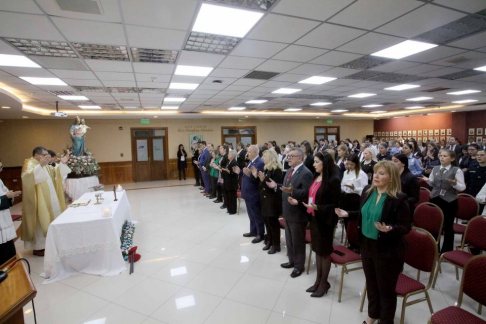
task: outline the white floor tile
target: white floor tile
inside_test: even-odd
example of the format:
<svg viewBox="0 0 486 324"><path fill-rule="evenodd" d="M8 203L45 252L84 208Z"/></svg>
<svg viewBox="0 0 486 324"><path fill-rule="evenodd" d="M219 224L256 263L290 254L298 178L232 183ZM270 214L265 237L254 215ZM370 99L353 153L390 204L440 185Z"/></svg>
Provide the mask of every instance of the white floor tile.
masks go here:
<svg viewBox="0 0 486 324"><path fill-rule="evenodd" d="M144 322L147 318L147 316L141 314L130 310L126 308L111 303L97 312L81 323L86 324L98 324L102 323L105 324L139 324Z"/></svg>
<svg viewBox="0 0 486 324"><path fill-rule="evenodd" d="M205 323L206 324L225 324L229 323L236 324L264 324L269 319L270 311L236 302L225 299L221 303L214 311Z"/></svg>
<svg viewBox="0 0 486 324"><path fill-rule="evenodd" d="M152 252L171 257L179 257L184 253L191 249L191 248L195 246L195 244L188 242L176 240L172 239L172 240L167 241L163 244L153 249Z"/></svg>
<svg viewBox="0 0 486 324"><path fill-rule="evenodd" d="M141 254L141 259L134 264L134 272L147 276L150 276L167 265L175 259L175 257L171 257L152 252L142 250L140 251L137 250L137 253Z"/></svg>
<svg viewBox="0 0 486 324"><path fill-rule="evenodd" d="M182 255L180 258L187 260L201 263L205 264L209 264L215 260L218 256L224 252L224 250L220 248L205 246L201 245L197 245Z"/></svg>
<svg viewBox="0 0 486 324"><path fill-rule="evenodd" d="M241 272L246 272L252 264L259 256L259 254L247 252L230 250L226 250L220 255L212 262L210 264L211 266L223 268L229 270Z"/></svg>
<svg viewBox="0 0 486 324"><path fill-rule="evenodd" d="M207 266L200 263L188 261L187 260L175 259L169 264L152 275L151 277L178 285L180 286L184 286L206 268Z"/></svg>
<svg viewBox="0 0 486 324"><path fill-rule="evenodd" d="M190 288L211 294L222 297L225 297L238 281L243 274L241 273L214 267L208 266L197 276L186 285L186 287Z"/></svg>
<svg viewBox="0 0 486 324"><path fill-rule="evenodd" d="M245 274L238 282L235 286L229 293L226 298L246 304L270 310L274 308L276 302L285 284L281 281Z"/></svg>
<svg viewBox="0 0 486 324"><path fill-rule="evenodd" d="M268 318L267 324L314 324L314 322L312 322L290 316L286 314L281 314L273 312L271 313L269 320ZM360 322L355 322L358 323Z"/></svg>
<svg viewBox="0 0 486 324"><path fill-rule="evenodd" d="M126 271L120 275L114 276L102 277L100 280L82 289L84 291L90 294L101 298L110 301L112 301L117 298L125 292L131 288L137 285L148 277L135 273L130 274Z"/></svg>

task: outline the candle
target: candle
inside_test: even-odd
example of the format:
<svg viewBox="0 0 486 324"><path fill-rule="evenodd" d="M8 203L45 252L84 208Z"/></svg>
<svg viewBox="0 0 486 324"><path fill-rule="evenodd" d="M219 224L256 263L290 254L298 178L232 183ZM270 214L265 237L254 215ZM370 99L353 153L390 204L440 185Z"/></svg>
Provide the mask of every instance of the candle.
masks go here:
<svg viewBox="0 0 486 324"><path fill-rule="evenodd" d="M104 208L103 211L103 217L110 217L111 215L111 209L107 207L108 208Z"/></svg>
<svg viewBox="0 0 486 324"><path fill-rule="evenodd" d="M119 184L118 183L117 189L118 191L122 191L123 189L123 187Z"/></svg>

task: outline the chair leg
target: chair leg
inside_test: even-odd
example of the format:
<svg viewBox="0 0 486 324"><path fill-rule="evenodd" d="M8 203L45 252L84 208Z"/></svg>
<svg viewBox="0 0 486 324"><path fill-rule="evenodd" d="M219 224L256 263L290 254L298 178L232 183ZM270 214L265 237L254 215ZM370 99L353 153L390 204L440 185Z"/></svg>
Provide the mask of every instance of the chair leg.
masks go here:
<svg viewBox="0 0 486 324"><path fill-rule="evenodd" d="M240 209L240 207L241 199L238 199L238 202L237 215L239 215Z"/></svg>
<svg viewBox="0 0 486 324"><path fill-rule="evenodd" d="M310 245L310 250L308 258L307 273L308 276L309 274L311 261L312 253L312 245L310 242L309 247Z"/></svg>
<svg viewBox="0 0 486 324"><path fill-rule="evenodd" d="M407 298L405 295L403 301L402 305L402 309L401 313L400 324L404 324L405 312L406 306L407 308L406 303Z"/></svg>
<svg viewBox="0 0 486 324"><path fill-rule="evenodd" d="M433 312L433 309L430 299L428 292L429 291L425 291L426 300L428 304L429 309L431 314L433 314L434 310Z"/></svg>
<svg viewBox="0 0 486 324"><path fill-rule="evenodd" d="M366 282L365 284L362 295L361 299L360 308L360 312L364 311L363 310L363 308L366 296L367 291L367 287Z"/></svg>
<svg viewBox="0 0 486 324"><path fill-rule="evenodd" d="M459 273L458 268L459 267L455 266L456 278L456 280L459 280Z"/></svg>
<svg viewBox="0 0 486 324"><path fill-rule="evenodd" d="M482 311L482 304L479 303L478 310L478 314L481 315Z"/></svg>
<svg viewBox="0 0 486 324"><path fill-rule="evenodd" d="M344 274L346 266L344 266L342 267L341 276L340 288L339 293L338 302L341 302L342 292L343 288Z"/></svg>
<svg viewBox="0 0 486 324"><path fill-rule="evenodd" d="M417 281L420 281L420 272L421 274L420 270L418 270L417 277Z"/></svg>
<svg viewBox="0 0 486 324"><path fill-rule="evenodd" d="M433 288L435 289L436 282L438 277L441 266L442 258L442 256L441 256L438 261L437 269L435 275L432 287Z"/></svg>
<svg viewBox="0 0 486 324"><path fill-rule="evenodd" d="M341 222L342 228L341 243L343 243L344 239L345 230L344 227L344 221Z"/></svg>

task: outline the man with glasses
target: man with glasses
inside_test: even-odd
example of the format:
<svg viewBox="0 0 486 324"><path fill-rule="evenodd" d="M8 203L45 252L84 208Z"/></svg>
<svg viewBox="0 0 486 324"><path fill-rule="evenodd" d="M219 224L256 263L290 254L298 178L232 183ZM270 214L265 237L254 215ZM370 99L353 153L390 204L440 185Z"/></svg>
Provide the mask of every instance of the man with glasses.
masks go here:
<svg viewBox="0 0 486 324"><path fill-rule="evenodd" d="M22 189L23 193L22 210L22 232L21 237L24 242L24 248L27 250L33 250L33 254L39 256L44 256L45 239L49 225L56 218L66 209L64 194L62 183L63 177L71 172L71 169L65 165L69 157L70 152L60 159L60 163L55 167L49 166L51 158L48 152L44 147L39 146L33 149L33 157L25 160L22 170Z"/></svg>
<svg viewBox="0 0 486 324"><path fill-rule="evenodd" d="M302 202L308 203L308 195L309 189L313 181L313 173L303 165L304 153L299 147L291 150L287 156L289 162L290 168L284 177L283 184L278 184L271 180L267 182L268 188L280 189L282 192L283 216L285 220L285 233L289 262L280 265L284 268L293 268L291 275L292 279L299 276L305 271L305 252L306 248L305 237L308 220L308 214ZM298 201L296 205L290 204Z"/></svg>

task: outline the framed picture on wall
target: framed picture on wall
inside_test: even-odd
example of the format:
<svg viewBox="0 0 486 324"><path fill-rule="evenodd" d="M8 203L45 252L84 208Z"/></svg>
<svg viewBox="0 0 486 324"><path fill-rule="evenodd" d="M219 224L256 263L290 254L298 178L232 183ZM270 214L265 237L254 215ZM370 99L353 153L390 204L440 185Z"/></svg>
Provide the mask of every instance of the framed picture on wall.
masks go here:
<svg viewBox="0 0 486 324"><path fill-rule="evenodd" d="M424 142L428 141L427 140L427 137L423 137L422 140Z"/></svg>
<svg viewBox="0 0 486 324"><path fill-rule="evenodd" d="M435 137L434 140L436 143L439 143L439 137Z"/></svg>
<svg viewBox="0 0 486 324"><path fill-rule="evenodd" d="M375 133L372 135L377 136L377 132L373 132Z"/></svg>
<svg viewBox="0 0 486 324"><path fill-rule="evenodd" d="M412 131L410 130L407 131L407 136L410 136L408 137L412 136Z"/></svg>
<svg viewBox="0 0 486 324"><path fill-rule="evenodd" d="M446 134L447 135L449 136L452 135L452 130L451 129L447 129Z"/></svg>
<svg viewBox="0 0 486 324"><path fill-rule="evenodd" d="M422 141L422 137L417 137L417 141Z"/></svg>
<svg viewBox="0 0 486 324"><path fill-rule="evenodd" d="M425 136L429 135L427 133L427 130L423 130L423 135Z"/></svg>
<svg viewBox="0 0 486 324"><path fill-rule="evenodd" d="M446 130L445 129L441 129L440 131L440 135L443 136L447 135L446 134Z"/></svg>
<svg viewBox="0 0 486 324"><path fill-rule="evenodd" d="M482 137L476 137L476 142L477 144L481 144L482 142Z"/></svg>
<svg viewBox="0 0 486 324"><path fill-rule="evenodd" d="M469 128L468 133L469 136L474 136L475 134L475 129L473 128Z"/></svg>
<svg viewBox="0 0 486 324"><path fill-rule="evenodd" d="M417 136L417 131L415 130L412 131L412 136Z"/></svg>
<svg viewBox="0 0 486 324"><path fill-rule="evenodd" d="M403 134L404 137L407 136L407 131L405 130L404 129Z"/></svg>
<svg viewBox="0 0 486 324"><path fill-rule="evenodd" d="M477 128L476 131L476 135L478 136L482 136L483 134L483 129L481 128Z"/></svg>
<svg viewBox="0 0 486 324"><path fill-rule="evenodd" d="M394 131L393 134L393 136L398 136L398 132L396 131Z"/></svg>
<svg viewBox="0 0 486 324"><path fill-rule="evenodd" d="M428 132L428 136L430 137L434 135L434 131L431 129L429 129Z"/></svg>
<svg viewBox="0 0 486 324"><path fill-rule="evenodd" d="M390 132L386 132L386 136L390 136Z"/></svg>
<svg viewBox="0 0 486 324"><path fill-rule="evenodd" d="M422 130L418 130L417 134L418 136L422 136Z"/></svg>
<svg viewBox="0 0 486 324"><path fill-rule="evenodd" d="M190 143L190 147L193 154L195 150L198 142L202 141L202 134L190 134L189 137Z"/></svg>
<svg viewBox="0 0 486 324"><path fill-rule="evenodd" d="M439 129L435 129L434 132L434 136L440 135L438 134L440 133Z"/></svg>
<svg viewBox="0 0 486 324"><path fill-rule="evenodd" d="M440 137L441 142L443 139L445 142L445 137Z"/></svg>
<svg viewBox="0 0 486 324"><path fill-rule="evenodd" d="M382 132L378 132L378 136L382 136Z"/></svg>
<svg viewBox="0 0 486 324"><path fill-rule="evenodd" d="M398 131L398 136L402 136L402 131Z"/></svg>

